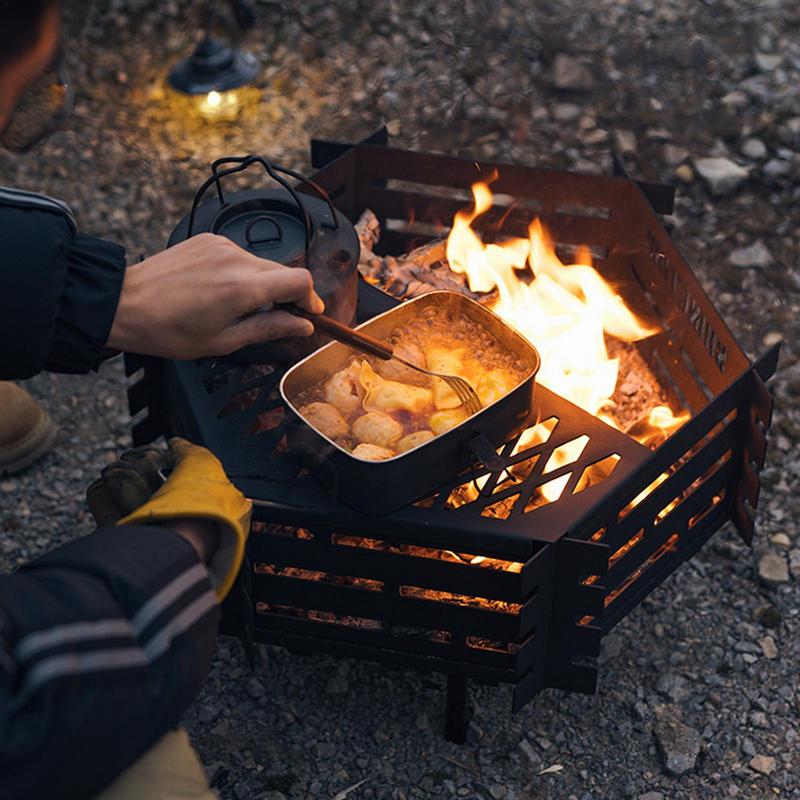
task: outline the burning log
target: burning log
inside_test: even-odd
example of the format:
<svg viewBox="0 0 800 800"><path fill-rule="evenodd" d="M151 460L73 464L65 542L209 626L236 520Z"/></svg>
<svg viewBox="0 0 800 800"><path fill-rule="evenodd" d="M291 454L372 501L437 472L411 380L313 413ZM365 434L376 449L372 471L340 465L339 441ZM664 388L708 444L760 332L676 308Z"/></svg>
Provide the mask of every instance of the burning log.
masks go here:
<svg viewBox="0 0 800 800"><path fill-rule="evenodd" d="M363 258L366 253L373 253L375 246L379 242L381 232L380 223L377 217L371 209L365 209L359 218L354 227L358 236L361 249L361 257Z"/></svg>
<svg viewBox="0 0 800 800"><path fill-rule="evenodd" d="M399 299L407 299L438 290L458 291L476 300L485 301L488 297L471 291L464 276L451 272L446 259L446 242L442 239L436 239L398 257L377 255L374 251L380 237L380 223L372 211L367 209L362 214L355 226L361 245L361 253L358 268L364 279Z"/></svg>

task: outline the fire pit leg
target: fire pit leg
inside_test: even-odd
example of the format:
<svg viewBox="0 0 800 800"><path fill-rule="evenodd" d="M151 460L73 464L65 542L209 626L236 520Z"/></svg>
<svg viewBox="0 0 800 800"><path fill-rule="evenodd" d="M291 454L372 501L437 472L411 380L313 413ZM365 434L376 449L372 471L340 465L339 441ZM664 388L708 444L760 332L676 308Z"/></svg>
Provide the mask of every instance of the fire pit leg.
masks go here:
<svg viewBox="0 0 800 800"><path fill-rule="evenodd" d="M466 739L467 728L470 716L468 702L468 682L466 677L457 675L447 675L446 717L445 736L446 740L458 744L463 744Z"/></svg>

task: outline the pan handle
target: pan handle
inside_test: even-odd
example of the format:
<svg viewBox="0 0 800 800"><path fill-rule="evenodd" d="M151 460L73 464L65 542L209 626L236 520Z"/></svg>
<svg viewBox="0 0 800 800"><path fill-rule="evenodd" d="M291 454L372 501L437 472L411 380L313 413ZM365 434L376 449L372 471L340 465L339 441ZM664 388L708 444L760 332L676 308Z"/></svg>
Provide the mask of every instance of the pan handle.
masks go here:
<svg viewBox="0 0 800 800"><path fill-rule="evenodd" d="M466 442L466 446L471 456L486 467L490 472L497 472L507 468L507 460L502 456L498 454L484 433L479 431L471 438Z"/></svg>

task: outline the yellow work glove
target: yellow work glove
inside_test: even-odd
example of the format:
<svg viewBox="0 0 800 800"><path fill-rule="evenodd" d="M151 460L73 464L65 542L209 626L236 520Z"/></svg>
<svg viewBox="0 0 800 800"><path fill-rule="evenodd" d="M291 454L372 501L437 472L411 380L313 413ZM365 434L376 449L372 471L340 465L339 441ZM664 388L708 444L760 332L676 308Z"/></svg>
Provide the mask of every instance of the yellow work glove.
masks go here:
<svg viewBox="0 0 800 800"><path fill-rule="evenodd" d="M252 504L228 479L219 460L208 450L178 437L168 441L173 467L166 480L144 504L120 519L117 524L137 523L144 524L167 522L171 519L184 518L206 519L217 523L220 538L219 545L209 564L210 577L218 598L222 600L230 590L241 566L245 544L249 532Z"/></svg>

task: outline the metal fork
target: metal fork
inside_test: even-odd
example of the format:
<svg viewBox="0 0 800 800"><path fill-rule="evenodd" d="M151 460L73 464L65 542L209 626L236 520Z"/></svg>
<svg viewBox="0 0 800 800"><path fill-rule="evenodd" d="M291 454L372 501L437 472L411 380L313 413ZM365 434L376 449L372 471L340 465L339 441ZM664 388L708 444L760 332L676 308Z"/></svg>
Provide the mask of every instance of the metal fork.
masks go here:
<svg viewBox="0 0 800 800"><path fill-rule="evenodd" d="M357 349L371 354L383 360L395 359L408 367L432 377L439 378L446 382L470 416L482 410L482 404L477 394L468 381L458 376L434 372L417 366L395 354L392 347L381 341L354 329L326 315L310 313L299 307L292 304L282 304L277 307L309 320L316 328L334 339Z"/></svg>

